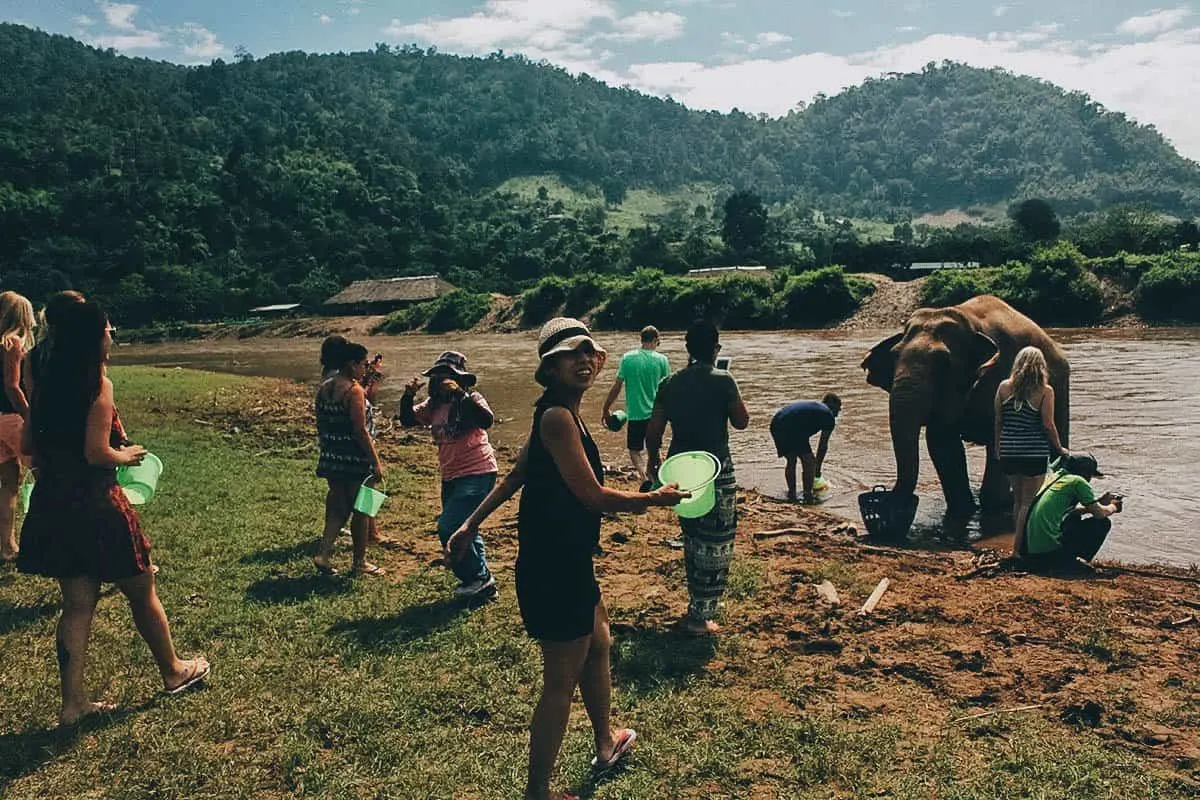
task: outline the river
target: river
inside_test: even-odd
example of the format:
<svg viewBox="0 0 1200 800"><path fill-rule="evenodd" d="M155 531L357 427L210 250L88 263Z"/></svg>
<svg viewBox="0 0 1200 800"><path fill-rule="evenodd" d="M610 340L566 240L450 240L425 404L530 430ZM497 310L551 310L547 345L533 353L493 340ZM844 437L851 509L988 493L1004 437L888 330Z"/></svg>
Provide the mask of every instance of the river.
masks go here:
<svg viewBox="0 0 1200 800"><path fill-rule="evenodd" d="M1064 330L1051 332L1065 347L1072 364L1071 450L1093 452L1108 477L1096 481L1097 488L1125 493L1127 500L1100 557L1135 563L1161 563L1182 566L1200 563L1200 472L1200 329L1172 328L1148 330ZM731 433L731 446L740 485L775 496L784 495L782 461L776 459L768 428L772 413L791 399L820 397L826 390L838 393L845 403L823 472L832 485L824 504L828 510L858 520L857 494L877 484L891 484L895 474L887 422L887 394L866 384L858 365L868 348L892 331L786 331L724 333L722 356L733 356L732 368L753 417L748 431ZM537 337L530 333L373 337L363 340L372 353L383 353L386 380L380 394L385 412L393 413L405 379L426 368L443 349L463 350L501 424L492 429L495 441L518 446L527 436L538 388L532 379ZM149 364L316 381L318 339L252 339L120 346L113 357L116 364ZM1003 547L1002 532L981 529L977 520L958 532L944 529L942 493L927 455L923 452L918 494L922 497L913 538L933 542L964 539ZM609 364L585 401L584 415L599 440L606 463L627 464L623 433L610 433L599 424L600 408L611 383L620 353L636 345L636 335L601 333L596 337L610 353ZM686 363L682 334L664 333L662 350L676 368ZM983 469L983 448L967 448L975 488Z"/></svg>

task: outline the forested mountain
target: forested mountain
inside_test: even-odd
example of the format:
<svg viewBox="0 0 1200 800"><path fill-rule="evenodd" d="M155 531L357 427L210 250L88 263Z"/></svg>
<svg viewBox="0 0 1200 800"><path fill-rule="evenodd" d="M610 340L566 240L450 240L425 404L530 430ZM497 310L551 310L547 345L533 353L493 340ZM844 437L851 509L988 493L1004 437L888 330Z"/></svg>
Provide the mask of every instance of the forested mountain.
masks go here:
<svg viewBox="0 0 1200 800"><path fill-rule="evenodd" d="M190 318L236 313L254 302L316 298L357 277L436 271L483 289L513 289L543 276L687 262L664 244L687 237L698 266L717 228L632 233L627 240L604 230L603 208L577 225L546 225L547 206L491 191L509 177L552 173L573 184L599 186L613 200L631 188L668 189L695 182L752 190L771 202L786 204L798 220L805 208L904 219L914 212L995 203L1036 194L1068 211L1141 201L1166 211L1191 213L1200 207L1200 167L1182 158L1154 131L1102 110L1086 98L1030 79L954 65L869 83L779 120L698 111L516 57L458 58L410 47L344 55L289 53L193 68L120 56L12 24L0 27L0 281L37 297L68 284L101 295L131 319Z"/></svg>

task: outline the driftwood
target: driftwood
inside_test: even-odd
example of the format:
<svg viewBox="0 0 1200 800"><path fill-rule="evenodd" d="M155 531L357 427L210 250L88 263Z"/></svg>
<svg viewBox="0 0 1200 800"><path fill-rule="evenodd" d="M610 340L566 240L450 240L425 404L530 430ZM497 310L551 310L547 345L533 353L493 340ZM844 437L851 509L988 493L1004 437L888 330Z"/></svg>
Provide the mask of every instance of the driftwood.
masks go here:
<svg viewBox="0 0 1200 800"><path fill-rule="evenodd" d="M952 720L952 724L964 721L973 720L1000 714L1022 712L1042 708L1046 704L1035 704L1005 709L998 709L969 715L957 718Z"/></svg>
<svg viewBox="0 0 1200 800"><path fill-rule="evenodd" d="M861 617L872 613L880 601L883 595L889 587L890 583L889 578L883 578L858 612Z"/></svg>
<svg viewBox="0 0 1200 800"><path fill-rule="evenodd" d="M760 540L779 537L789 535L800 535L809 533L809 530L793 527L757 532L752 534L753 539Z"/></svg>

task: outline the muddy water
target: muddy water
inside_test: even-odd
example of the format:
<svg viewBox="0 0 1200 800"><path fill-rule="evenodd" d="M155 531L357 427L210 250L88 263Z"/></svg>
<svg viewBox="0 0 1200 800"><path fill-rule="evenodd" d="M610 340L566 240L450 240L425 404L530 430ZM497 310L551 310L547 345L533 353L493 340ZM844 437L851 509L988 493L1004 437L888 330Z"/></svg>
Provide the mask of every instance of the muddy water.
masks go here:
<svg viewBox="0 0 1200 800"><path fill-rule="evenodd" d="M1072 363L1072 449L1092 451L1109 477L1095 484L1127 495L1126 505L1100 557L1133 562L1200 564L1200 328L1154 331L1059 331L1055 335L1066 347ZM858 365L866 350L890 331L726 333L721 354L734 356L732 367L753 416L749 430L730 434L739 483L779 497L784 491L781 460L776 460L768 429L772 412L794 398L817 398L827 390L839 393L845 403L824 472L833 486L826 500L827 509L857 519L856 494L876 484L890 484L895 475L887 423L887 394L865 384ZM538 388L532 380L536 337L527 333L437 337L429 336L380 337L364 340L370 351L383 353L388 380L381 391L384 409L392 414L405 378L426 367L443 349L464 349L484 393L502 421L492 433L497 442L517 445L527 436ZM318 340L256 340L128 346L119 348L114 362L178 366L315 381ZM974 521L963 530L948 530L943 521L944 504L932 466L923 452L916 538L980 541L1003 533ZM585 417L596 434L607 463L625 464L624 436L601 429L599 408L615 374L616 357L636 343L628 334L601 334L598 338L613 356L585 403ZM686 362L681 335L668 334L662 348L675 368ZM983 470L983 449L972 446L967 453L976 486Z"/></svg>

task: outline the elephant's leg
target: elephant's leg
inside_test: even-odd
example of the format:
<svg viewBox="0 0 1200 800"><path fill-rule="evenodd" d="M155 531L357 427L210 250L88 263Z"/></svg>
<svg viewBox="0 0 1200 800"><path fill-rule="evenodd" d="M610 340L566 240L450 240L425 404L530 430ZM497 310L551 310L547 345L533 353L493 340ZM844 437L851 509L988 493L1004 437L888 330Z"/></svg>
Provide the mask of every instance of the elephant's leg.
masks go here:
<svg viewBox="0 0 1200 800"><path fill-rule="evenodd" d="M976 503L968 480L965 450L962 440L955 429L932 425L926 425L926 440L930 455L942 485L948 513L955 518L969 516L976 510Z"/></svg>
<svg viewBox="0 0 1200 800"><path fill-rule="evenodd" d="M990 444L987 448L987 459L982 483L980 491L980 505L985 512L1002 514L1011 511L1013 499L1009 482L1002 470Z"/></svg>

